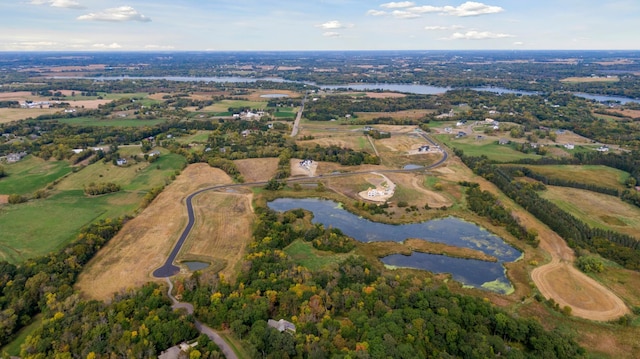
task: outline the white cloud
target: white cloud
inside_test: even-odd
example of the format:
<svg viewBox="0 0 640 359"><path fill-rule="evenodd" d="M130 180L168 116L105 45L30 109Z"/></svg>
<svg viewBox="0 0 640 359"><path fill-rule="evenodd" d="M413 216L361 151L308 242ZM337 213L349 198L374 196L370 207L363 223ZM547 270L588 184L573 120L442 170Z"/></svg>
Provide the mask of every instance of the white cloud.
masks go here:
<svg viewBox="0 0 640 359"><path fill-rule="evenodd" d="M516 46L520 46L524 45L524 42L520 41L517 41L512 44Z"/></svg>
<svg viewBox="0 0 640 359"><path fill-rule="evenodd" d="M514 37L514 35L507 34L501 33L494 33L486 31L478 31L472 30L464 33L456 32L448 39L452 39L456 40L460 39L465 40L475 40L492 39L507 38Z"/></svg>
<svg viewBox="0 0 640 359"><path fill-rule="evenodd" d="M382 16L388 14L384 11L374 10L369 10L368 12L367 10L367 15L374 16Z"/></svg>
<svg viewBox="0 0 640 359"><path fill-rule="evenodd" d="M417 14L434 13L443 13L445 8L441 7L437 7L429 5L424 5L426 6L420 6L412 7L408 9L407 10Z"/></svg>
<svg viewBox="0 0 640 359"><path fill-rule="evenodd" d="M425 26L424 29L430 31L450 30L462 29L464 27L459 25L445 26L441 26L435 25L437 26Z"/></svg>
<svg viewBox="0 0 640 359"><path fill-rule="evenodd" d="M36 5L48 5L51 7L65 8L76 9L85 9L86 7L82 5L78 2L74 0L31 0L29 4Z"/></svg>
<svg viewBox="0 0 640 359"><path fill-rule="evenodd" d="M499 13L504 11L503 7L487 5L479 2L468 1L456 7L452 6L442 6L424 5L416 6L415 2L392 2L379 5L385 9L397 9L390 12L394 17L402 19L410 19L419 17L425 14L436 14L461 17L477 16L489 14ZM385 15L386 11L374 10L369 10L366 14L376 16Z"/></svg>
<svg viewBox="0 0 640 359"><path fill-rule="evenodd" d="M340 35L340 33L336 32L324 32L322 35L326 37L339 37Z"/></svg>
<svg viewBox="0 0 640 359"><path fill-rule="evenodd" d="M381 4L380 7L390 9L405 8L410 7L415 5L415 3L413 2L408 1L404 1L402 2L392 2Z"/></svg>
<svg viewBox="0 0 640 359"><path fill-rule="evenodd" d="M117 43L108 44L98 43L97 44L93 44L92 47L98 49L119 49L123 47Z"/></svg>
<svg viewBox="0 0 640 359"><path fill-rule="evenodd" d="M457 7L447 6L443 7L443 12L449 15L462 17L473 16L477 16L481 15L499 13L504 11L504 9L498 6L492 6L477 2L468 1L464 3Z"/></svg>
<svg viewBox="0 0 640 359"><path fill-rule="evenodd" d="M151 22L151 19L141 14L136 10L132 7L128 6L120 6L122 7L106 9L104 11L96 13L91 13L77 17L78 20L98 21L117 22L132 21L147 22Z"/></svg>
<svg viewBox="0 0 640 359"><path fill-rule="evenodd" d="M349 24L343 24L340 22L336 20L332 20L316 26L326 30L339 29L347 28L349 27L353 27L353 25Z"/></svg>
<svg viewBox="0 0 640 359"><path fill-rule="evenodd" d="M401 10L394 10L392 13L392 14L395 18L404 19L412 19L417 18L422 16L413 12Z"/></svg>

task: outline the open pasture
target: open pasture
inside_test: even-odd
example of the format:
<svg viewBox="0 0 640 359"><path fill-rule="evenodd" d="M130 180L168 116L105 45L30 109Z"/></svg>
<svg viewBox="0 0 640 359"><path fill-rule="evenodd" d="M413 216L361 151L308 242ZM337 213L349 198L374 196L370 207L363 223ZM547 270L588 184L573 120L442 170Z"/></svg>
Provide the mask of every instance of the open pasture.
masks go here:
<svg viewBox="0 0 640 359"><path fill-rule="evenodd" d="M542 197L553 202L566 212L570 213L577 218L592 226L611 230L633 236L640 239L640 209L623 201L616 197L584 190L571 188L551 186L547 186L547 190L541 193Z"/></svg>
<svg viewBox="0 0 640 359"><path fill-rule="evenodd" d="M72 169L68 162L64 161L47 161L30 155L18 162L10 164L4 166L8 176L0 179L0 194L17 194L21 195L30 194L40 189L44 189L49 184L71 173Z"/></svg>
<svg viewBox="0 0 640 359"><path fill-rule="evenodd" d="M54 194L46 199L36 200L16 205L4 206L0 212L0 226L2 230L2 235L0 239L0 260L6 260L10 262L19 262L29 258L44 255L59 249L75 238L80 228L98 219L118 217L134 211L142 198L142 194L121 192L95 197L86 197L81 189L73 191L62 191Z"/></svg>
<svg viewBox="0 0 640 359"><path fill-rule="evenodd" d="M79 190L89 183L112 182L121 186L124 191L147 191L153 188L164 184L166 179L173 175L183 167L186 161L182 156L164 151L161 155L155 162L151 163L144 161L132 164L128 166L118 166L114 165L110 162L106 163L99 161L90 165L66 178L57 185L56 189L61 190Z"/></svg>
<svg viewBox="0 0 640 359"><path fill-rule="evenodd" d="M542 157L534 153L530 153L526 154L516 150L508 145L499 145L496 140L489 139L477 140L471 136L457 139L448 134L441 134L433 136L439 141L451 148L457 148L464 151L465 154L471 156L479 156L486 155L489 159L504 162L514 161L525 158L532 158L534 159Z"/></svg>
<svg viewBox="0 0 640 359"><path fill-rule="evenodd" d="M257 101L235 100L222 100L210 106L208 106L202 109L203 112L226 113L229 112L229 108L243 108L264 110L268 104L265 98L263 101Z"/></svg>
<svg viewBox="0 0 640 359"><path fill-rule="evenodd" d="M574 181L587 184L615 188L621 190L625 189L624 181L631 175L629 173L606 166L594 165L527 165L526 167L536 172L548 177L557 178L569 181Z"/></svg>

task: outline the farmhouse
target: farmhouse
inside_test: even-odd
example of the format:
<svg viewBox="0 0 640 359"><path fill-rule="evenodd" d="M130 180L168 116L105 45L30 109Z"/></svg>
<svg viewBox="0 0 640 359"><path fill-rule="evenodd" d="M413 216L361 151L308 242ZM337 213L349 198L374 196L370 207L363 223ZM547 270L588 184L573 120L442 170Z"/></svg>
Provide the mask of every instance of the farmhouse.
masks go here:
<svg viewBox="0 0 640 359"><path fill-rule="evenodd" d="M428 152L430 148L430 146L428 145L423 145L418 148L418 152Z"/></svg>
<svg viewBox="0 0 640 359"><path fill-rule="evenodd" d="M26 152L22 151L24 152L15 153L11 153L6 156L6 159L7 163L14 163L19 161L26 156L27 156L27 152Z"/></svg>
<svg viewBox="0 0 640 359"><path fill-rule="evenodd" d="M123 158L120 158L116 160L116 164L119 166L122 166L127 164L127 160Z"/></svg>
<svg viewBox="0 0 640 359"><path fill-rule="evenodd" d="M564 144L563 147L567 149L572 150L575 148L574 144L568 143L566 144Z"/></svg>
<svg viewBox="0 0 640 359"><path fill-rule="evenodd" d="M509 140L504 138L500 138L498 142L499 145L505 145L509 144L510 141Z"/></svg>
<svg viewBox="0 0 640 359"><path fill-rule="evenodd" d="M269 327L275 328L276 329L281 332L282 332L286 331L290 333L294 333L296 332L296 328L294 324L290 322L283 319L281 319L278 321L272 320L274 319L269 319L267 323Z"/></svg>
<svg viewBox="0 0 640 359"><path fill-rule="evenodd" d="M603 152L608 152L609 150L608 146L604 145L601 146L596 149L596 151Z"/></svg>
<svg viewBox="0 0 640 359"><path fill-rule="evenodd" d="M156 150L153 151L148 154L149 157L153 157L160 156L160 151Z"/></svg>

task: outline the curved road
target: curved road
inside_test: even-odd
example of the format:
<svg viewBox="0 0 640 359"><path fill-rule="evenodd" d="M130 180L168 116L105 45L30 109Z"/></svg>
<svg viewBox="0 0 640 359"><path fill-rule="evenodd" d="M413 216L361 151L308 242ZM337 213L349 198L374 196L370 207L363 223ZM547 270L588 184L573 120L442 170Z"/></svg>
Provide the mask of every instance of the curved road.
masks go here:
<svg viewBox="0 0 640 359"><path fill-rule="evenodd" d="M164 264L153 272L153 276L159 278L165 278L173 276L179 273L180 268L173 264L178 254L191 231L195 222L195 217L192 202L194 197L204 192L219 189L247 186L266 185L268 181L260 181L260 182L228 184L214 186L202 189L192 193L186 198L186 205L188 213L188 222L186 226L168 257ZM316 179L331 177L342 177L360 174L365 174L374 172L381 173L393 173L412 172L432 169L441 165L448 159L448 154L445 149L441 149L443 156L440 160L428 166L415 169L381 170L373 171L361 171L341 173L335 173L331 174L300 178L291 178L287 182L307 181L315 178ZM418 133L426 140L435 146L438 145L425 133L421 131Z"/></svg>
<svg viewBox="0 0 640 359"><path fill-rule="evenodd" d="M233 350L220 336L216 331L196 320L195 321L195 326L198 331L203 334L207 335L210 339L216 343L221 350L224 355L227 359L237 359L237 356ZM174 310L181 309L185 309L189 315L194 313L194 308L192 304L183 302L179 302L176 298L172 296L173 285L170 279L166 277L166 280L169 286L168 293L169 297L173 303L172 307Z"/></svg>

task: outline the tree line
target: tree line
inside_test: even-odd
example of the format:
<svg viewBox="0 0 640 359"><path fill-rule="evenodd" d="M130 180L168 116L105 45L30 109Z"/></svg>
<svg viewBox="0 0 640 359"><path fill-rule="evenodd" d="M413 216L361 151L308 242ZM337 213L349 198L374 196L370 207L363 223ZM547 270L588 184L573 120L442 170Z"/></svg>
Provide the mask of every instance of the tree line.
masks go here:
<svg viewBox="0 0 640 359"><path fill-rule="evenodd" d="M566 240L569 246L573 248L582 248L599 254L606 258L616 262L628 269L640 270L640 241L630 236L613 231L591 227L563 210L553 203L540 197L532 184L516 181L507 171L492 163L484 156L480 157L465 156L461 150L454 150L464 163L477 174L492 182L504 193L518 204L531 213Z"/></svg>

